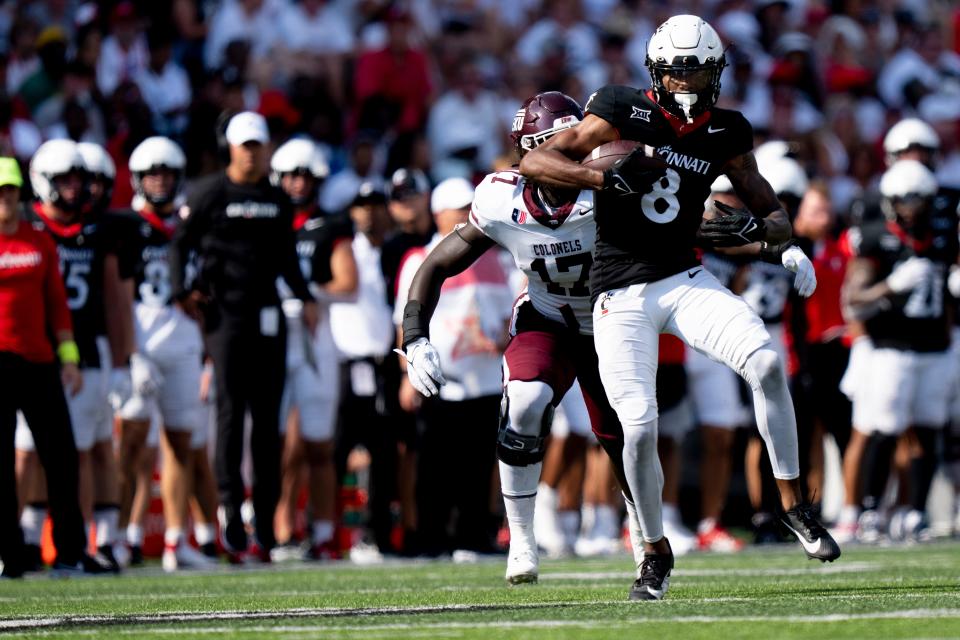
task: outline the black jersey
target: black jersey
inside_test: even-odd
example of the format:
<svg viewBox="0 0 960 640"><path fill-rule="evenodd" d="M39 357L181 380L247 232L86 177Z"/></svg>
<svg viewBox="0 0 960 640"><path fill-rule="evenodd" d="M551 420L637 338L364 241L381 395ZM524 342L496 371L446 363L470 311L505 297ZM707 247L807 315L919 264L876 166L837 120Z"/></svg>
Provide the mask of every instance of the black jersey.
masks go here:
<svg viewBox="0 0 960 640"><path fill-rule="evenodd" d="M189 197L185 216L178 226L171 243L171 279L174 297L179 296L186 290L187 267L191 252L196 251L199 267L198 280L220 306L240 315L265 307L280 304L276 284L277 277L282 277L296 297L302 300L312 300L298 263L292 226L292 206L285 194L264 179L255 184L240 184L232 182L224 172L197 181Z"/></svg>
<svg viewBox="0 0 960 640"><path fill-rule="evenodd" d="M692 125L676 125L645 92L627 86L606 86L595 93L587 102L585 112L603 118L617 129L621 139L639 141L651 147L668 165L665 176L646 194L620 195L607 191L597 191L596 199L597 238L589 285L595 297L605 291L637 283L659 280L700 264L695 253L696 234L704 213L704 203L710 193L710 187L730 159L751 151L753 144L752 127L739 112L715 108L698 117Z"/></svg>
<svg viewBox="0 0 960 640"><path fill-rule="evenodd" d="M121 242L123 250L123 258L121 262L122 276L134 278L134 297L137 302L154 307L165 307L172 303L171 265L169 259L169 250L172 236L180 219L176 214L161 217L152 212L144 211L127 211L116 215L123 227Z"/></svg>
<svg viewBox="0 0 960 640"><path fill-rule="evenodd" d="M353 226L348 216L335 215L316 215L303 220L295 220L294 226L296 233L296 247L302 273L307 281L323 285L332 279L331 266L331 257L337 243L341 241L353 241Z"/></svg>
<svg viewBox="0 0 960 640"><path fill-rule="evenodd" d="M946 277L949 266L957 259L957 239L956 226L950 233L931 224L932 230L921 239L910 238L897 224L885 221L875 221L862 226L854 234L853 248L857 256L872 260L876 268L875 282L883 281L897 266L912 257L929 258L936 265L928 279L912 290L892 298L890 304L865 322L866 330L877 347L926 352L943 351L949 347L949 329L946 308Z"/></svg>
<svg viewBox="0 0 960 640"><path fill-rule="evenodd" d="M104 257L110 253L117 254L116 228L110 217L105 214L98 214L71 224L61 224L43 214L42 207L38 204L26 212L27 221L36 229L47 232L57 245L61 273L72 318L74 338L80 352L80 367L103 367L96 342L98 337L106 335L105 305L103 294L104 272Z"/></svg>

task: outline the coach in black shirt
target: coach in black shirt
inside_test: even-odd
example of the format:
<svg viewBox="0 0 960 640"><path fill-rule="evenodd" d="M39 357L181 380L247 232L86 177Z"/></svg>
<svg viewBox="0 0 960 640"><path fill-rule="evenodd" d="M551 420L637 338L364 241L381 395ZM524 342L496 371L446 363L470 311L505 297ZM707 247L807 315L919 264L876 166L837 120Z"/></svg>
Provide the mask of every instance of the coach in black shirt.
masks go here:
<svg viewBox="0 0 960 640"><path fill-rule="evenodd" d="M216 470L222 508L221 517L227 551L238 556L247 550L247 538L239 512L245 492L240 469L242 456L245 412L249 409L252 418L253 502L256 518L256 531L261 557L266 557L274 543L273 520L279 493L280 440L278 430L279 412L285 375L286 329L276 286L277 277L283 277L296 297L304 301L303 322L311 332L316 328L317 308L298 267L290 203L284 194L268 183L267 168L269 135L264 117L250 111L232 117L225 132L230 149L230 162L225 171L199 181L193 189L170 249L173 291L182 309L202 321L207 349L215 365L218 432ZM187 265L192 251L197 255L198 272L192 282L187 282Z"/></svg>

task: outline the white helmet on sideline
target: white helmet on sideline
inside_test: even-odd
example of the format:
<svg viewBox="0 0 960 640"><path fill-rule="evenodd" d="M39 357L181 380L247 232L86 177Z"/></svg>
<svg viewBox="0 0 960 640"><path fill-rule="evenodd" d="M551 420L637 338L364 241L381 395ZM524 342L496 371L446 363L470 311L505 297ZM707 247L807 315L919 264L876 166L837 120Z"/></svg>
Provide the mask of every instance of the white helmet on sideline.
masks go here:
<svg viewBox="0 0 960 640"><path fill-rule="evenodd" d="M329 166L323 153L317 144L310 139L302 138L293 138L282 145L275 151L271 159L271 168L270 181L275 186L280 187L283 175L298 172L308 172L315 180L314 192L304 198L297 198L294 205L301 205L314 198L319 185L330 173Z"/></svg>
<svg viewBox="0 0 960 640"><path fill-rule="evenodd" d="M104 209L108 206L112 196L116 174L115 164L105 148L98 144L90 142L79 142L77 147L90 174L93 181L102 183L102 191L98 197L99 202L94 203L94 206Z"/></svg>
<svg viewBox="0 0 960 640"><path fill-rule="evenodd" d="M130 157L129 166L131 173L131 182L136 194L155 206L162 206L174 201L183 185L186 166L186 158L180 147L170 139L162 136L153 136L144 140L135 148ZM150 194L145 192L142 182L144 175L150 171L158 169L168 169L176 175L176 183L174 188L170 193Z"/></svg>
<svg viewBox="0 0 960 640"><path fill-rule="evenodd" d="M76 143L68 139L54 139L44 143L38 148L30 162L29 173L32 188L36 197L43 202L67 209L79 209L83 204L85 196L78 198L76 202L66 203L53 183L54 178L77 171L87 175L87 167Z"/></svg>
<svg viewBox="0 0 960 640"><path fill-rule="evenodd" d="M883 145L888 164L893 165L897 155L913 147L919 147L934 152L938 151L940 147L940 140L935 130L927 123L917 118L906 118L896 123L888 132L884 138Z"/></svg>

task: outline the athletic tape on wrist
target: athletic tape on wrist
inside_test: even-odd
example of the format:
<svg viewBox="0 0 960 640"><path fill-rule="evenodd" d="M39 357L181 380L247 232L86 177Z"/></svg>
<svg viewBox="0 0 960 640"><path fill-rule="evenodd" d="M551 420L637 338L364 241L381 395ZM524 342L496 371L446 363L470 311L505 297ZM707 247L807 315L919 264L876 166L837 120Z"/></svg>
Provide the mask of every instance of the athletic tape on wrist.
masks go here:
<svg viewBox="0 0 960 640"><path fill-rule="evenodd" d="M79 364L80 360L79 350L76 343L72 340L68 340L60 343L57 348L57 355L61 364Z"/></svg>

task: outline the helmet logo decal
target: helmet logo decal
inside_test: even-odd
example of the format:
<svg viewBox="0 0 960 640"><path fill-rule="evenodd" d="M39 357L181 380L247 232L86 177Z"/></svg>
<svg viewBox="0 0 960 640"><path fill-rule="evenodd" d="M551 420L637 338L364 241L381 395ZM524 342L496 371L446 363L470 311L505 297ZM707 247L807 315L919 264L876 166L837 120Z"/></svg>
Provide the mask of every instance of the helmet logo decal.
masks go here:
<svg viewBox="0 0 960 640"><path fill-rule="evenodd" d="M524 122L526 114L526 109L520 108L516 114L513 120L512 131L516 132L520 131L523 127Z"/></svg>
<svg viewBox="0 0 960 640"><path fill-rule="evenodd" d="M632 112L630 116L631 119L639 119L649 123L651 111L648 109L642 109L636 106L632 106Z"/></svg>

